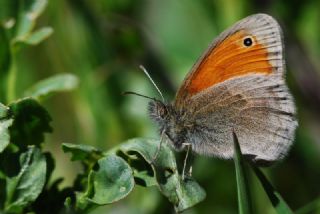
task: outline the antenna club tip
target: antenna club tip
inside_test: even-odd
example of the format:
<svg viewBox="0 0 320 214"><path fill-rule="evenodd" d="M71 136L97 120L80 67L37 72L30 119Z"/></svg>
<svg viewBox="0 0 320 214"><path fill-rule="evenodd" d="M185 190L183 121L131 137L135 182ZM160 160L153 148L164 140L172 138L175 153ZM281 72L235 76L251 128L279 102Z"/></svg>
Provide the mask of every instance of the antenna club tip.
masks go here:
<svg viewBox="0 0 320 214"><path fill-rule="evenodd" d="M139 65L139 68L145 72L146 70L146 69L143 65Z"/></svg>

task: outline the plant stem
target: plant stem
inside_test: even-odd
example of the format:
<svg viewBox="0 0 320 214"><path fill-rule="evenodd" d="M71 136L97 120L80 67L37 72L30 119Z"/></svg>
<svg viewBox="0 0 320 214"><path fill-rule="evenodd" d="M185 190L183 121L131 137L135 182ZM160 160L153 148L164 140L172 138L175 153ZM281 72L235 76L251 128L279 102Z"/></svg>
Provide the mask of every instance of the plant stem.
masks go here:
<svg viewBox="0 0 320 214"><path fill-rule="evenodd" d="M317 211L320 211L320 198L318 198L314 200L309 203L296 211L295 214L304 214L313 213L317 213Z"/></svg>
<svg viewBox="0 0 320 214"><path fill-rule="evenodd" d="M8 75L7 80L7 88L6 99L7 103L9 103L16 99L16 93L15 89L16 85L16 80L17 70L15 62L16 61L14 55L12 55L12 59L11 64Z"/></svg>
<svg viewBox="0 0 320 214"><path fill-rule="evenodd" d="M270 201L278 214L293 214L293 212L282 197L279 192L276 191L263 173L259 168L253 165L252 164L252 169L253 169L256 175L263 187Z"/></svg>
<svg viewBox="0 0 320 214"><path fill-rule="evenodd" d="M240 146L236 135L233 131L234 149L234 159L236 175L237 186L238 202L239 213L242 214L248 214L253 213L252 208L252 203L248 181L247 167L242 156Z"/></svg>

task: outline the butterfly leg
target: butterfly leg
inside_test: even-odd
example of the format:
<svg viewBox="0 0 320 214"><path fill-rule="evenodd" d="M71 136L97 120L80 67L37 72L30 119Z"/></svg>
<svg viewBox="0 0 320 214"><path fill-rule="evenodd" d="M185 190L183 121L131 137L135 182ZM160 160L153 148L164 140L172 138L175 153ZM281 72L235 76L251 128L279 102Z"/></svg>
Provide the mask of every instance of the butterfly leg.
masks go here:
<svg viewBox="0 0 320 214"><path fill-rule="evenodd" d="M191 148L191 144L187 143L182 144L185 145L187 147L187 151L186 155L184 159L184 162L182 174L182 180L184 180L186 176L186 170L188 161L189 153ZM192 175L192 163L191 163L189 168L188 171L188 177L191 177Z"/></svg>
<svg viewBox="0 0 320 214"><path fill-rule="evenodd" d="M161 133L160 140L160 142L159 142L157 150L153 158L152 157L152 162L150 163L154 163L158 156L161 149L164 136L165 132L165 131L164 129Z"/></svg>

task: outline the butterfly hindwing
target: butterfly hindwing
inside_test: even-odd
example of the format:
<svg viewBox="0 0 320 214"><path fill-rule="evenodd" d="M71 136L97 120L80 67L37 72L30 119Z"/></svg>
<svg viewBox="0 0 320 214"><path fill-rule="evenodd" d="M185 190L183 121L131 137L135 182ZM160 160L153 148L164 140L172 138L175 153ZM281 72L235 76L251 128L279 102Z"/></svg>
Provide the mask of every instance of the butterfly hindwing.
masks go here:
<svg viewBox="0 0 320 214"><path fill-rule="evenodd" d="M233 157L233 142L232 133L233 131L237 134L243 154L252 156L260 160L274 161L284 157L292 143L297 123L295 116L295 109L293 103L293 99L283 81L275 76L267 77L260 74L254 74L254 75L235 78L224 82L214 89L212 88L206 92L190 98L187 104L189 112L188 117L201 127L197 132L193 133L189 136L193 149L196 153L227 158Z"/></svg>

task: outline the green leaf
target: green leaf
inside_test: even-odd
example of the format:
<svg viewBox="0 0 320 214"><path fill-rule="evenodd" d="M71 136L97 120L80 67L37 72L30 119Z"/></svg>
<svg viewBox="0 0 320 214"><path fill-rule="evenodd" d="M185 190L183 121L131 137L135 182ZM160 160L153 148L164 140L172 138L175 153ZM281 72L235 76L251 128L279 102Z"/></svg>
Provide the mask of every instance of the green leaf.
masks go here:
<svg viewBox="0 0 320 214"><path fill-rule="evenodd" d="M182 180L178 172L175 157L173 153L169 147L163 144L156 160L153 161L154 157L158 149L159 141L155 140L150 140L139 138L130 140L126 143L122 144L118 149L113 151L114 152L119 154L119 150L123 154L127 156L130 165L134 167L136 166L131 165L131 161L135 159L141 159L141 156L147 165L143 167L139 168L135 168L135 171L145 172L144 173L150 176L154 175L158 186L163 195L165 195L168 199L174 205L177 212L181 212L193 206L203 200L206 196L205 192L199 185L196 181L191 178L189 178ZM150 166L154 173L150 173L149 171ZM140 176L141 179L141 173Z"/></svg>
<svg viewBox="0 0 320 214"><path fill-rule="evenodd" d="M116 154L124 159L128 162L134 173L134 176L136 184L146 187L155 186L157 185L157 179L156 181L154 170L150 164L146 161L145 157L134 148L129 147L135 145L130 143L126 143L121 145L121 149L118 147L115 149L108 152ZM126 147L129 146L128 148Z"/></svg>
<svg viewBox="0 0 320 214"><path fill-rule="evenodd" d="M0 120L4 119L9 116L9 108L1 103L0 104Z"/></svg>
<svg viewBox="0 0 320 214"><path fill-rule="evenodd" d="M246 166L243 158L238 140L238 139L235 133L233 131L234 149L234 159L236 175L237 186L238 200L238 206L239 212L240 214L244 214L253 213L252 208L252 203L250 195L250 190L248 182L247 171L247 166Z"/></svg>
<svg viewBox="0 0 320 214"><path fill-rule="evenodd" d="M89 173L87 191L85 192L78 192L76 195L76 208L84 212L96 207L97 206L116 202L126 196L132 189L134 183L144 186L152 186L157 185L160 190L174 206L177 212L181 212L193 206L203 200L206 195L204 191L192 178L182 179L178 172L175 157L172 151L165 144L161 149L156 160L153 160L158 148L158 141L143 139L132 139L109 151L103 154L104 157L101 158L101 152L93 147L81 145L63 144L63 150L66 152L71 152L73 156L72 160L79 160L83 161L91 158L92 153L99 153L92 156L99 158L97 163ZM70 199L65 203L69 209L71 208Z"/></svg>
<svg viewBox="0 0 320 214"><path fill-rule="evenodd" d="M36 201L32 203L32 207L34 208L34 213L64 213L68 214L75 213L70 210L65 210L65 207L64 202L66 198L72 195L73 195L73 187L69 187L61 188L61 185L64 179L63 178L59 178L53 181L50 181L50 185L47 184L46 187L39 196Z"/></svg>
<svg viewBox="0 0 320 214"><path fill-rule="evenodd" d="M268 196L268 197L271 202L273 206L279 214L292 214L293 212L284 200L280 194L275 190L271 184L267 179L264 174L260 171L260 169L255 166L252 166L253 169Z"/></svg>
<svg viewBox="0 0 320 214"><path fill-rule="evenodd" d="M47 111L35 100L31 98L25 98L13 103L8 106L13 114L14 120L12 126L8 129L10 130L11 142L17 145L22 149L26 149L28 145L40 145L44 140L44 133L51 132L52 129L49 123L51 122L51 118Z"/></svg>
<svg viewBox="0 0 320 214"><path fill-rule="evenodd" d="M53 33L53 29L50 27L44 27L40 29L35 31L26 37L21 40L17 39L16 42L16 43L20 43L30 45L36 45L40 43L47 38Z"/></svg>
<svg viewBox="0 0 320 214"><path fill-rule="evenodd" d="M98 165L92 171L89 176L89 180L93 181L93 190L94 194L90 197L90 201L100 205L112 203L119 200L123 198L133 189L134 185L134 181L132 171L129 165L121 158L117 156L113 155L109 155L103 158L98 161Z"/></svg>
<svg viewBox="0 0 320 214"><path fill-rule="evenodd" d="M82 209L90 207L91 203L95 205L104 205L116 202L125 197L131 192L134 186L133 172L128 164L121 158L115 155L108 155L102 158L98 161L96 166L92 169L89 175L88 186L86 193L77 195L77 206Z"/></svg>
<svg viewBox="0 0 320 214"><path fill-rule="evenodd" d="M9 108L0 103L0 153L7 147L10 142L9 127L12 125L13 119L9 118Z"/></svg>
<svg viewBox="0 0 320 214"><path fill-rule="evenodd" d="M16 40L18 41L22 41L26 39L34 28L37 17L38 18L45 8L47 4L47 0L30 0L26 1L21 1L18 21L16 31Z"/></svg>
<svg viewBox="0 0 320 214"><path fill-rule="evenodd" d="M75 89L78 85L79 81L77 77L75 75L71 74L61 74L59 75L53 76L43 80L37 83L25 92L25 96L30 96L37 99L48 97L50 95L56 92L68 91L71 90Z"/></svg>
<svg viewBox="0 0 320 214"><path fill-rule="evenodd" d="M45 157L38 148L34 147L29 147L28 151L20 155L20 160L21 170L17 176L11 178L7 178L6 183L7 181L7 196L5 204L5 208L6 212L10 212L21 213L24 207L28 205L32 202L36 200L43 188L46 180L46 161Z"/></svg>
<svg viewBox="0 0 320 214"><path fill-rule="evenodd" d="M81 161L85 163L90 163L95 164L103 155L102 151L92 146L88 145L77 144L63 143L62 146L63 151L66 153L71 153L72 155L71 160L74 161Z"/></svg>

